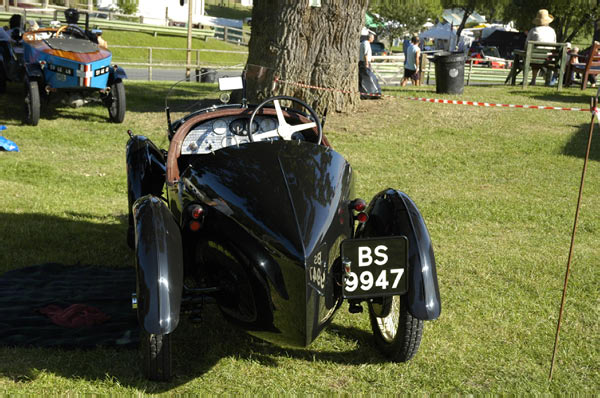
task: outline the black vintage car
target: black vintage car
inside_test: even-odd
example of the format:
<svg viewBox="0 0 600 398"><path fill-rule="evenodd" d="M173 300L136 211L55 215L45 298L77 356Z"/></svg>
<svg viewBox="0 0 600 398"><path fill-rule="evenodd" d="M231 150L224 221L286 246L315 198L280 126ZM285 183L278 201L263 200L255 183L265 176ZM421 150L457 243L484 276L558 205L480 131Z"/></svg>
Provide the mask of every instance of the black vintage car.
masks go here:
<svg viewBox="0 0 600 398"><path fill-rule="evenodd" d="M407 361L417 353L421 339L424 321L435 319L440 315L441 307L433 249L429 234L419 210L405 193L391 188L385 189L373 197L368 205L354 194L354 174L351 166L331 145L323 134L321 120L312 108L299 99L285 96L272 97L257 105L247 105L244 94L239 104L224 104L208 106L171 122L167 107L169 147L165 152L144 136L131 134L126 149L129 213L129 239L136 252L137 288L132 300L141 326L145 376L152 380L168 380L171 376L171 336L184 312L197 312L207 296L213 296L223 316L261 338L277 344L304 346L309 345L331 321L336 311L346 299L351 313L361 312L366 303L376 344L392 361ZM223 89L244 89L243 77L228 77L218 81Z"/></svg>

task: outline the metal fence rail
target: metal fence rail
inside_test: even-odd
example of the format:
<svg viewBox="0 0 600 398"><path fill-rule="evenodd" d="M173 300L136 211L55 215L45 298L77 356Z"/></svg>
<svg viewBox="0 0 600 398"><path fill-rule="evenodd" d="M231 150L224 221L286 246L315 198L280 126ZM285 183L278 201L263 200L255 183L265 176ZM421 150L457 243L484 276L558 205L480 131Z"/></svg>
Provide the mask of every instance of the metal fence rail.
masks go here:
<svg viewBox="0 0 600 398"><path fill-rule="evenodd" d="M234 62L208 63L202 60L201 53L237 54L247 56L249 52L245 51L213 50L207 49L193 49L190 51L194 54L192 58L196 61L187 65L185 61L178 62L173 60L176 57L168 57L168 60L158 60L154 58L155 53L161 51L174 52L187 52L187 48L176 48L154 47L134 46L114 45L109 48L136 49L142 49L147 51L147 61L143 62L122 57L117 56L113 56L113 62L121 66L135 66L147 68L149 81L153 80L153 68L186 69L191 69L195 71L196 80L199 80L202 69L242 69L245 65Z"/></svg>
<svg viewBox="0 0 600 398"><path fill-rule="evenodd" d="M174 35L179 36L187 36L187 28L144 24L134 22L126 21L109 20L98 18L89 18L90 28L96 28L108 30L133 31L154 34ZM39 22L49 22L54 19L54 15L32 12L25 9L24 16L25 20L33 19ZM211 29L192 29L192 36L196 38L200 38L205 40L209 37L215 37L215 30ZM13 13L0 12L0 21L8 21Z"/></svg>
<svg viewBox="0 0 600 398"><path fill-rule="evenodd" d="M467 62L464 67L464 77L465 85L470 85L474 83L486 83L497 84L504 83L509 73L512 62L511 60L504 60L499 62L500 64L504 63L504 68L494 68L477 63L483 60L479 58L467 58ZM384 85L396 85L400 84L404 71L404 56L379 56L373 58L372 67L373 71ZM422 83L429 84L430 80L435 79L435 66L431 60L424 61L423 70L424 74Z"/></svg>

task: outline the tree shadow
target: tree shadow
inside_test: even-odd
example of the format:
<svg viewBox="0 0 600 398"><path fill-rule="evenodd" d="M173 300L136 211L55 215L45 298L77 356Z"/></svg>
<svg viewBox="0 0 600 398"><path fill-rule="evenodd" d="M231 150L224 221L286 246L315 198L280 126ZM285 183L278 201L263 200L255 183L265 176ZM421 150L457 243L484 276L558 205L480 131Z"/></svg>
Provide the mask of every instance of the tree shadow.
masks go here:
<svg viewBox="0 0 600 398"><path fill-rule="evenodd" d="M582 124L565 145L562 151L562 154L583 159L585 158L589 136L590 124ZM600 161L600 135L598 131L598 127L594 125L594 131L591 144L589 158L591 160Z"/></svg>
<svg viewBox="0 0 600 398"><path fill-rule="evenodd" d="M220 93L216 84L206 83L181 82L176 85L172 82L158 82L150 85L146 84L129 84L125 81L126 99L126 112L134 112L141 113L165 111L165 100L168 96L168 106L172 112L183 112L188 113L205 107L222 104L219 99ZM108 111L101 103L92 103L82 106L82 113L72 113L68 105L56 100L56 95L51 102L42 99L40 120L56 120L61 118L94 122L109 122ZM6 93L0 95L0 120L2 124L11 125L22 125L24 114L24 95L22 83L9 82ZM103 108L104 115L93 112L85 112L86 108Z"/></svg>
<svg viewBox="0 0 600 398"><path fill-rule="evenodd" d="M151 85L137 84L125 85L127 96L132 99L127 102L127 112L164 112L167 104L172 112L190 112L205 107L220 104L219 97L220 93L216 84L202 83L178 82L177 84L172 82L159 82Z"/></svg>
<svg viewBox="0 0 600 398"><path fill-rule="evenodd" d="M567 103L571 105L574 104L579 104L579 108L590 108L590 98L594 95L590 95L591 91L586 93L585 91L575 93L571 90L567 91L559 91L555 88L552 88L553 91L544 92L544 93L530 89L518 89L510 90L509 93L514 95L525 96L544 102L554 102Z"/></svg>
<svg viewBox="0 0 600 398"><path fill-rule="evenodd" d="M325 332L352 343L353 350L339 351L280 347L251 336L225 319L215 305L206 305L203 312L203 322L197 325L184 316L173 334L173 363L175 378L169 383L146 382L140 370L140 354L135 347L111 345L93 348L76 344L59 347L33 347L28 343L12 346L0 345L0 375L15 382L32 381L40 376L39 369L70 379L93 381L108 379L115 380L121 385L152 393L166 392L184 384L209 371L224 358L253 360L266 367L278 367L280 358L293 358L309 362L330 362L346 364L380 363L386 361L373 344L370 332L333 323ZM131 267L134 258L125 243L127 216L123 215L109 216L99 222L96 215L81 213L68 213L65 218L37 213L27 214L0 213L0 236L4 236L3 249L0 253L0 284L6 272L23 268L33 264L42 264L57 258L72 258L72 252L80 250L88 255L82 263L100 265L99 268ZM80 275L65 282L71 288L82 290L96 282L95 276ZM99 297L106 299L114 296L116 291L127 293L135 290L134 282L118 288L116 282L106 290L97 292ZM52 299L52 286L42 291L42 286L34 285L35 299L48 296ZM124 297L122 315L135 320L135 314L131 309L129 297ZM126 257L127 263L111 264L105 267L108 252L118 259ZM16 306L26 299L24 291L22 296L13 300ZM32 333L36 333L36 326L32 325ZM0 321L4 325L6 318Z"/></svg>

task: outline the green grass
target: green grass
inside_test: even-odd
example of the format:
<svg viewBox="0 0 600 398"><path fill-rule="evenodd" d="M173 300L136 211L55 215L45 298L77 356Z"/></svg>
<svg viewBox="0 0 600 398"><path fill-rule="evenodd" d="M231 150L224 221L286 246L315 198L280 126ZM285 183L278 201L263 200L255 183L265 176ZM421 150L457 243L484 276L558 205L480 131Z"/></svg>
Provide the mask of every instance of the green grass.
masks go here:
<svg viewBox="0 0 600 398"><path fill-rule="evenodd" d="M214 1L209 1L205 3L205 11L207 15L214 17L218 17L241 20L244 20L244 18L251 17L252 13L252 7L244 7L238 4L226 4L226 2Z"/></svg>
<svg viewBox="0 0 600 398"><path fill-rule="evenodd" d="M185 63L186 58L187 38L179 36L155 35L138 32L125 32L105 30L102 37L108 42L109 48L113 54L113 62L118 63L128 62L143 63L148 62L148 49L116 48L112 46L118 45L176 49L180 50L153 50L152 58L154 63ZM200 56L200 62L204 65L245 65L247 54L237 54L207 51L201 51ZM247 47L228 43L221 40L210 38L206 40L193 39L192 49L200 49L226 51L240 51L247 52ZM192 53L192 62L196 61L196 54Z"/></svg>
<svg viewBox="0 0 600 398"><path fill-rule="evenodd" d="M387 393L597 393L600 389L600 273L598 237L600 230L600 137L596 129L587 174L554 381L547 380L590 118L589 113L540 110L503 109L424 103L405 99L410 96L435 97L502 103L588 107L591 91L495 86L466 87L464 95L439 95L430 87L387 88L386 93L398 97L362 102L356 114L330 114L324 130L334 147L350 161L357 176L357 193L367 200L384 187L400 188L414 199L423 214L434 243L442 302L442 315L437 321L427 322L418 356L406 364L388 363L373 345L367 314L351 315L344 304L331 326L307 349L286 348L264 343L229 325L214 307L207 308L204 324L194 325L184 320L174 334L176 378L168 384L146 382L139 372L137 351L124 349L68 350L0 347L0 391L13 394L58 394L221 393ZM107 124L107 111L101 107L63 108L44 114L38 128L20 125L21 88L11 84L8 95L0 97L0 123L9 126L3 135L19 144L20 153L0 153L0 190L2 194L0 272L46 262L95 264L109 266L133 266L133 257L125 242L127 205L124 151L128 129L148 136L161 147L166 147L163 97L171 83L126 82L128 109L124 125ZM215 86L185 85L175 95L182 107Z"/></svg>

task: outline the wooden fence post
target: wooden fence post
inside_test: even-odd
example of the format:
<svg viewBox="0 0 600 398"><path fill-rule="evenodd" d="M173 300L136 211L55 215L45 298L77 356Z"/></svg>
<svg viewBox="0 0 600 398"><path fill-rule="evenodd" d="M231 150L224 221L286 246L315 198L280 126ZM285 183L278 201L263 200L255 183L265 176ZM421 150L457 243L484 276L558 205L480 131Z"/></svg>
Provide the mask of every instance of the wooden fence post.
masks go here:
<svg viewBox="0 0 600 398"><path fill-rule="evenodd" d="M149 62L148 71L148 80L151 81L152 81L152 64L153 56L152 47L148 47L149 52L148 53L148 64Z"/></svg>
<svg viewBox="0 0 600 398"><path fill-rule="evenodd" d="M200 82L200 54L199 50L196 49L196 68L195 72L196 76L196 82Z"/></svg>
<svg viewBox="0 0 600 398"><path fill-rule="evenodd" d="M473 64L473 58L471 58L470 61L469 71L467 81L467 86L469 85L472 72Z"/></svg>

